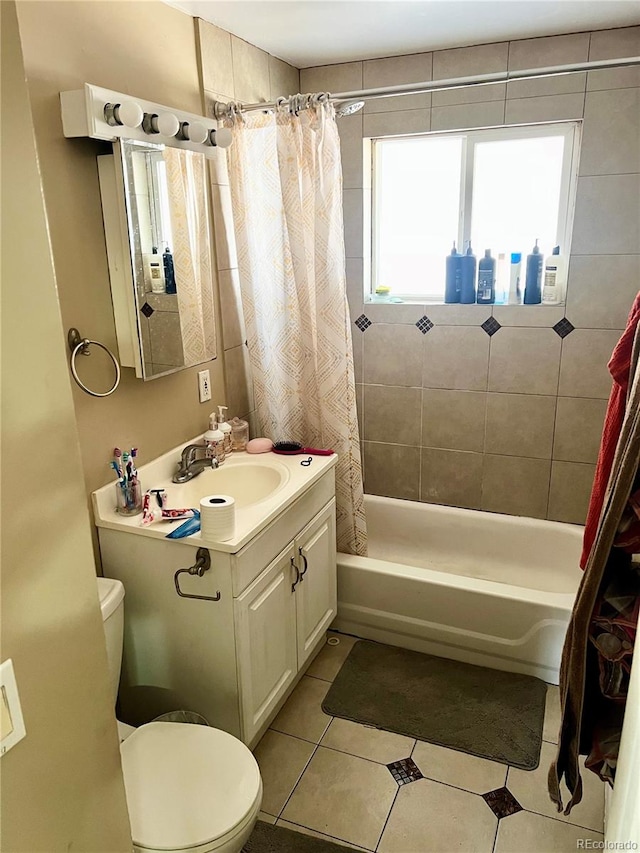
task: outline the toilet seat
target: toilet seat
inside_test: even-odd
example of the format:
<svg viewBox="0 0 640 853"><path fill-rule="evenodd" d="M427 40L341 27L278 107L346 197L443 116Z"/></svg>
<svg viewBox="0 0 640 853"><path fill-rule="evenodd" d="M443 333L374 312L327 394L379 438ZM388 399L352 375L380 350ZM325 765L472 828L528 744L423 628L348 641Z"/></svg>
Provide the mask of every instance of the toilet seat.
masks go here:
<svg viewBox="0 0 640 853"><path fill-rule="evenodd" d="M134 845L142 851L187 851L197 853L216 850L241 833L256 817L261 804L262 786L258 765L249 749L235 737L218 729L191 724L155 722L141 726L121 743L122 766Z"/></svg>

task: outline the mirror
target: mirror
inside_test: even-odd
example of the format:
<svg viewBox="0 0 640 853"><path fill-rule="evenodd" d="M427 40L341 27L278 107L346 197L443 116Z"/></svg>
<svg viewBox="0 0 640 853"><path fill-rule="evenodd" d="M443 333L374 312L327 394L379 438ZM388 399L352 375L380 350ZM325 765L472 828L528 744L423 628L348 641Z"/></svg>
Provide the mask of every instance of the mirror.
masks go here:
<svg viewBox="0 0 640 853"><path fill-rule="evenodd" d="M212 254L210 240L207 164L204 155L193 151L125 139L114 142L114 167L117 187L124 188L124 197L118 200L121 226L125 225L128 247L124 239L124 228L120 228L122 258L119 265L112 255L114 227L107 222L109 204L105 202L104 167L100 171L114 309L122 365L136 367L136 374L147 381L216 358L216 346ZM117 293L118 280L129 292ZM125 303L129 315L126 322L122 315ZM126 361L129 349L133 363Z"/></svg>

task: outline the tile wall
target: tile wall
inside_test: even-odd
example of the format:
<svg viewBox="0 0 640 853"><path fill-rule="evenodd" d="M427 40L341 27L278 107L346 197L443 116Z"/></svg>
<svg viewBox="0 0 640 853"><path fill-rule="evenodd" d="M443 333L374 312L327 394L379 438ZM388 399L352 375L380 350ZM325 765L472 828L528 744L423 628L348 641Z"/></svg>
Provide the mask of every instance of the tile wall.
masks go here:
<svg viewBox="0 0 640 853"><path fill-rule="evenodd" d="M610 384L606 365L640 285L640 68L598 72L371 101L362 112L339 120L343 157L345 234L348 290L352 318L361 436L364 446L365 490L369 493L579 523L584 521ZM532 306L384 305L363 303L367 227L363 225L367 187L362 140L366 137L566 119L583 119L583 134L566 307ZM640 26L476 46L301 70L301 90L333 92L640 54Z"/></svg>
<svg viewBox="0 0 640 853"><path fill-rule="evenodd" d="M211 115L214 101L242 101L247 103L273 100L279 96L298 92L300 86L298 69L222 29L200 19L196 19L196 37L199 55L200 79L205 115ZM251 435L255 436L254 401L242 314L230 191L225 150L217 149L217 158L212 163L212 193L216 252L221 309L225 381L227 392L228 417L238 416L249 420Z"/></svg>

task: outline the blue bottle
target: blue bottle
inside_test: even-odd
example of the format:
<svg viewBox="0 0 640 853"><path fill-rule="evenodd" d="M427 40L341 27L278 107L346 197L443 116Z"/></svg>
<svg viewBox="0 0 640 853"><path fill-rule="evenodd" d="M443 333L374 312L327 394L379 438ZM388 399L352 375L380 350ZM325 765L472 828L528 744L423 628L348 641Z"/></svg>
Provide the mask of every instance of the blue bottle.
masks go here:
<svg viewBox="0 0 640 853"><path fill-rule="evenodd" d="M177 294L176 284L174 266L173 257L168 246L163 253L163 261L165 277L165 292L168 294Z"/></svg>
<svg viewBox="0 0 640 853"><path fill-rule="evenodd" d="M496 261L491 256L490 249L486 249L484 257L480 261L478 267L478 277L477 300L477 304L493 304L495 300L496 266Z"/></svg>
<svg viewBox="0 0 640 853"><path fill-rule="evenodd" d="M537 304L541 303L542 295L541 285L543 268L543 257L538 246L537 238L532 253L527 256L525 286L523 304Z"/></svg>
<svg viewBox="0 0 640 853"><path fill-rule="evenodd" d="M445 303L460 303L460 298L462 271L461 263L462 255L457 252L455 243L454 241L452 250L446 261Z"/></svg>
<svg viewBox="0 0 640 853"><path fill-rule="evenodd" d="M476 302L476 291L475 287L476 275L476 258L472 251L470 241L466 253L462 257L460 262L461 268L461 279L460 302L466 304L472 304Z"/></svg>

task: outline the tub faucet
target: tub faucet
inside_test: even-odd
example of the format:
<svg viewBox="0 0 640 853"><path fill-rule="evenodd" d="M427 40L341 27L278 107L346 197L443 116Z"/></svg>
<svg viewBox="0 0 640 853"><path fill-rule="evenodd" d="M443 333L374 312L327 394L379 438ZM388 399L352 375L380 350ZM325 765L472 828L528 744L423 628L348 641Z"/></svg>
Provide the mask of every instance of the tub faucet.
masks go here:
<svg viewBox="0 0 640 853"><path fill-rule="evenodd" d="M185 447L182 452L178 470L172 477L173 482L179 484L186 483L198 475L204 470L208 468L217 468L218 464L217 459L204 456L197 459L198 450L206 452L207 446L204 444L190 444Z"/></svg>

